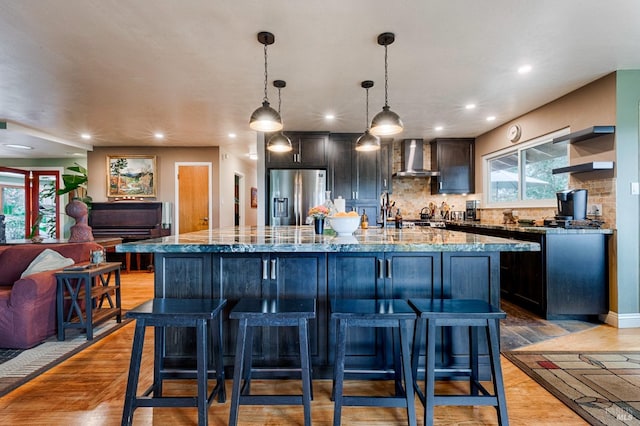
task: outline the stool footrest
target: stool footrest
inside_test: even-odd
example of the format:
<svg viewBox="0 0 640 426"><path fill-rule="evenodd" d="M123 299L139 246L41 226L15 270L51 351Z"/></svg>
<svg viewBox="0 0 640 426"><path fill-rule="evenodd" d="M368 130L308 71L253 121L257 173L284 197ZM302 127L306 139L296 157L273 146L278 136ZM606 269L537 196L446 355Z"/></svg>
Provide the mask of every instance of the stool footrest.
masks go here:
<svg viewBox="0 0 640 426"><path fill-rule="evenodd" d="M386 407L401 407L399 408L407 407L407 403L406 396L399 397L383 396L342 396L342 406L363 406Z"/></svg>
<svg viewBox="0 0 640 426"><path fill-rule="evenodd" d="M240 395L240 403L246 405L303 405L302 395Z"/></svg>
<svg viewBox="0 0 640 426"><path fill-rule="evenodd" d="M461 395L450 395L446 396L434 396L435 405L442 406L498 406L498 400L496 396L483 396Z"/></svg>

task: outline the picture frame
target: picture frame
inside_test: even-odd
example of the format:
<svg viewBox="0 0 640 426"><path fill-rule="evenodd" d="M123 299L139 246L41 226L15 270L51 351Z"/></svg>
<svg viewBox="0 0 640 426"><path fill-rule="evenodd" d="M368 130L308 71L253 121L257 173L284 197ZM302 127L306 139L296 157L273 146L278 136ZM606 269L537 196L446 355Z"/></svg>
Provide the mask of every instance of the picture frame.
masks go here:
<svg viewBox="0 0 640 426"><path fill-rule="evenodd" d="M146 155L107 155L107 197L118 198L131 198L156 197L157 191L156 156Z"/></svg>
<svg viewBox="0 0 640 426"><path fill-rule="evenodd" d="M251 187L251 197L250 201L251 205L251 208L257 208L258 204L258 189L254 187Z"/></svg>

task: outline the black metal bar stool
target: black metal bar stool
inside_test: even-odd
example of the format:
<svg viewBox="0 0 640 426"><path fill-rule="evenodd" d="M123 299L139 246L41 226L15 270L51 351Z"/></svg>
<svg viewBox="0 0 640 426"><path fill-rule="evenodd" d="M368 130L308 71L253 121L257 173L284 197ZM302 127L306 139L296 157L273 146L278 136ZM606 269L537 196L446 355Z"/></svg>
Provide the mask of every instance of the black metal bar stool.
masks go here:
<svg viewBox="0 0 640 426"><path fill-rule="evenodd" d="M425 367L425 391L423 395L415 379L415 389L425 408L424 425L433 425L434 409L435 405L462 406L496 406L499 424L504 426L508 425L507 409L500 360L499 337L499 320L507 317L503 311L482 300L466 299L410 299L409 303L419 315L414 342L412 365L413 375L417 378L417 368L422 335L426 333L427 349ZM436 368L436 327L454 327L463 326L469 327L469 369ZM435 395L435 374L448 374L461 374L469 376L469 395ZM489 357L493 386L492 394L480 383L478 373L478 328L484 328L487 338Z"/></svg>
<svg viewBox="0 0 640 426"><path fill-rule="evenodd" d="M394 299L338 299L331 302L331 318L337 320L336 358L334 368L333 396L334 400L334 426L340 425L342 406L407 407L408 425L416 425L416 419L411 362L410 342L412 338L412 330L416 317L415 311L404 300ZM395 396L347 396L343 394L347 337L347 331L349 327L382 328L391 328L394 352L393 356L395 387ZM358 376L370 374L371 370L364 372L356 370L349 370L350 375ZM399 342L395 333L399 329ZM402 384L402 375L404 379L404 388Z"/></svg>
<svg viewBox="0 0 640 426"><path fill-rule="evenodd" d="M311 409L312 389L308 326L308 320L316 318L316 299L247 299L240 300L230 313L229 318L239 320L234 369L234 375L229 424L237 425L239 405L303 405L305 425L311 425ZM250 386L252 370L253 327L298 327L302 388L302 395L250 395Z"/></svg>
<svg viewBox="0 0 640 426"><path fill-rule="evenodd" d="M224 372L220 313L227 301L223 299L172 299L154 298L127 312L125 316L136 320L136 324L122 420L122 425L131 425L134 411L137 407L198 407L198 425L208 425L207 409L217 394L219 402L225 402ZM195 372L183 372L179 374L165 371L163 363L164 339L164 327L196 327L197 365ZM136 396L140 371L146 326L155 326L154 363L154 383L140 396ZM166 379L185 378L197 378L197 397L162 396L162 381ZM213 338L216 384L211 393L207 396L209 375L207 365L209 341L208 324Z"/></svg>

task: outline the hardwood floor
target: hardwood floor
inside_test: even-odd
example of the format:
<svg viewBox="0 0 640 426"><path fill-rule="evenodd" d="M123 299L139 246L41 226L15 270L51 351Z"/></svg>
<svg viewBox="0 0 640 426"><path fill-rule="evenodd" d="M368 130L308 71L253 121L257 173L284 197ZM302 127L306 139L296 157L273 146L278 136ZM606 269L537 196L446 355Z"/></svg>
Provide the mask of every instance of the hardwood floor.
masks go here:
<svg viewBox="0 0 640 426"><path fill-rule="evenodd" d="M0 399L0 425L115 425L120 423L134 326L130 324ZM509 417L511 425L583 425L587 423L509 362L503 358L502 363L505 378ZM640 350L640 341L637 329L619 329L602 325L591 329L528 346L525 350ZM302 424L302 407L246 407L240 408L240 425L277 425ZM435 413L435 425L497 425L495 409L488 407L437 407ZM404 409L345 407L343 411L343 425L406 425ZM134 425L197 425L197 414L195 408L138 408L134 415ZM129 309L153 296L153 274L144 272L130 272L122 275L123 308ZM312 404L313 424L327 425L332 423L333 405L329 399L331 384L328 380L315 380L314 385L314 400ZM228 399L224 404L213 403L209 411L210 425L227 424L231 383L227 382ZM146 344L143 359L143 372L140 386L145 388L151 384L152 361L151 344ZM366 392L385 392L385 384L374 382L355 382L346 389L366 388ZM191 394L196 390L193 384L171 383L164 388L169 392ZM256 381L253 389L274 388L273 384ZM422 424L423 407L417 402L418 424ZM443 385L443 392L463 384ZM146 335L152 339L151 330Z"/></svg>

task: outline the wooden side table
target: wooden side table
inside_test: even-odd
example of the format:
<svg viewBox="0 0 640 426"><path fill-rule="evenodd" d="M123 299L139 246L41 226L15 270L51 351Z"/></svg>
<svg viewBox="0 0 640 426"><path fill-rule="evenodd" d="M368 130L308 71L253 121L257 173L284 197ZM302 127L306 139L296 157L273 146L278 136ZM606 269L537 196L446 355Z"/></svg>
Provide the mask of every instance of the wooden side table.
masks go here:
<svg viewBox="0 0 640 426"><path fill-rule="evenodd" d="M55 274L57 281L57 314L58 340L64 340L66 328L78 328L86 330L87 340L93 340L93 326L115 316L118 324L121 320L120 262L108 262L97 265L86 265L69 267Z"/></svg>

